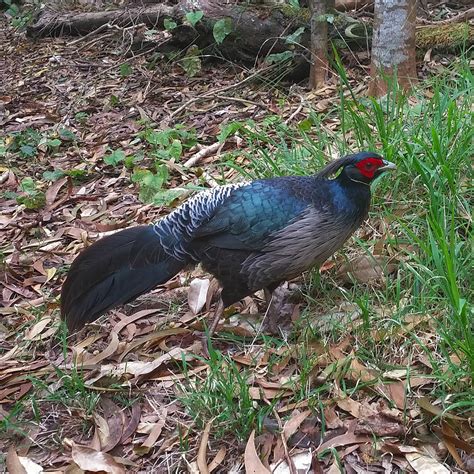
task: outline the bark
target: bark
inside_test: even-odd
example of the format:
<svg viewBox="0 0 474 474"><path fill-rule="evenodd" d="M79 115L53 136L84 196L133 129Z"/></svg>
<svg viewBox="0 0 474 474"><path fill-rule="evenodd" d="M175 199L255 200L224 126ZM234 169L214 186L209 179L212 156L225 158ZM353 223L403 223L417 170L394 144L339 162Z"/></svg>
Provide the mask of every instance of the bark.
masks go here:
<svg viewBox="0 0 474 474"><path fill-rule="evenodd" d="M416 69L415 35L416 19L416 0L375 0L375 7L374 31L373 35L371 63L371 84L369 90L370 94L376 96L384 95L387 91L390 83L396 77L399 84L404 90L408 90L417 80Z"/></svg>
<svg viewBox="0 0 474 474"><path fill-rule="evenodd" d="M328 12L328 7L327 0L310 0L309 5L311 15L310 24L311 38L310 42L311 60L309 83L311 89L319 89L325 84L328 74L328 23L325 16Z"/></svg>

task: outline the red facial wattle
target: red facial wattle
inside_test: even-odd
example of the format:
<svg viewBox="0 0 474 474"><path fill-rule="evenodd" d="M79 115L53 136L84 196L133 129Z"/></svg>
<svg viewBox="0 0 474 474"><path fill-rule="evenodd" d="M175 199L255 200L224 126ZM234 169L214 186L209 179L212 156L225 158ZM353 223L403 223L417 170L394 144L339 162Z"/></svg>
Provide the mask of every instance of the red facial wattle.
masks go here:
<svg viewBox="0 0 474 474"><path fill-rule="evenodd" d="M369 157L358 162L356 165L362 175L372 180L377 170L381 167L385 165L382 159L373 157L373 158Z"/></svg>

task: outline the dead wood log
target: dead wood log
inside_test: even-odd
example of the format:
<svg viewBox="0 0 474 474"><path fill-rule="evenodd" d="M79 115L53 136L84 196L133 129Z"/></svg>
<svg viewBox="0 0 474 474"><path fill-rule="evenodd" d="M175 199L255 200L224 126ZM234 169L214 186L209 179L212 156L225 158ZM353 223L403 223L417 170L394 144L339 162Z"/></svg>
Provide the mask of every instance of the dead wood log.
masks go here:
<svg viewBox="0 0 474 474"><path fill-rule="evenodd" d="M26 30L29 37L39 37L69 35L84 35L109 25L115 28L127 28L134 25L142 24L155 29L164 29L164 19L172 19L177 25L162 46L163 50L188 48L190 44L195 44L201 49L208 47L218 47L220 53L236 60L254 62L256 57L264 57L271 53L279 53L291 50L299 57L306 56L310 42L309 27L310 14L307 8L296 8L286 5L274 6L258 5L228 4L219 0L179 0L177 4L171 5L161 3L144 5L140 8L132 8L124 10L78 13L60 13L44 10L35 22ZM368 24L341 14L335 16L334 22L329 25L329 37L339 46L354 49L366 49L370 42L372 27ZM212 32L215 21L228 17L232 26L232 31L220 45L216 45ZM474 27L466 23L460 24L462 32L453 37L453 47L459 46L460 42L469 45L474 41ZM423 26L423 40L421 45L423 49L436 48L438 39L436 32L437 25ZM203 19L193 27L185 21L185 13L200 10L204 13ZM296 44L286 41L286 37L302 26L305 30ZM446 48L446 35L444 31L441 35L441 46Z"/></svg>

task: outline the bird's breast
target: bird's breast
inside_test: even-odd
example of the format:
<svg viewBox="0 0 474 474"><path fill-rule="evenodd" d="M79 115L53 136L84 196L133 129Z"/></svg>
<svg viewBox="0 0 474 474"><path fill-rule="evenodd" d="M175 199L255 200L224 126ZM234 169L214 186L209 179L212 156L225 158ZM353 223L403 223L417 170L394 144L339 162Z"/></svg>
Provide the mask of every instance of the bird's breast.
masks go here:
<svg viewBox="0 0 474 474"><path fill-rule="evenodd" d="M265 286L274 281L290 278L322 263L341 247L360 224L360 220L355 216L339 214L335 215L327 210L321 211L310 208L304 215L273 235L271 239L262 252L250 256L244 263L242 267L242 273L247 274L251 288L257 288Z"/></svg>

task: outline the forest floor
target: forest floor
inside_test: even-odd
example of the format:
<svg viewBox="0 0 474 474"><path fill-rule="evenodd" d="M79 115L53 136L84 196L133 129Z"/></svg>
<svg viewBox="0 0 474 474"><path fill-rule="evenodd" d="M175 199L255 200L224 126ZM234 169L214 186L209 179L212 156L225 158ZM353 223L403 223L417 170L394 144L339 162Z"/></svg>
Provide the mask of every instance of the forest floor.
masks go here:
<svg viewBox="0 0 474 474"><path fill-rule="evenodd" d="M335 76L323 90L315 92L274 80L264 64L252 70L224 61L207 62L190 78L177 61L132 53L123 38L29 40L2 21L0 28L0 125L0 259L0 471L4 462L10 472L193 472L279 472L416 472L421 473L474 472L472 371L474 358L468 297L473 292L469 274L472 188L471 180L472 132L468 117L473 79L462 57L426 55L419 71L425 82L411 98L388 98L385 105L364 98L367 82L367 51L346 57L346 83ZM195 191L244 178L314 171L343 152L367 147L378 150L400 166L396 176L388 176L377 185L370 219L345 248L318 271L305 275L280 290L275 303L290 324L281 323L280 337L266 335L260 324L265 308L262 294L245 300L227 311L228 319L213 339L209 359L203 357L200 334L213 310L218 286L199 268L182 274L135 303L116 310L69 337L59 319L59 293L70 264L84 246L112 231L157 220Z"/></svg>

